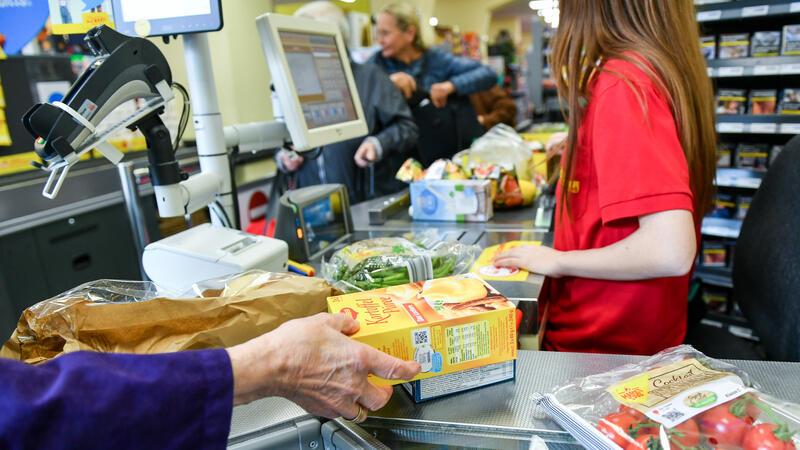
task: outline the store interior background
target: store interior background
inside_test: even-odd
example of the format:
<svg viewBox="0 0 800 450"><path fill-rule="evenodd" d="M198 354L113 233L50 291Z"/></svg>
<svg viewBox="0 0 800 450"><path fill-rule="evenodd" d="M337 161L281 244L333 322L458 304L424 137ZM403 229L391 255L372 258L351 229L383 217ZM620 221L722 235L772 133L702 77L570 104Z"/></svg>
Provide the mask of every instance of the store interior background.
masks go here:
<svg viewBox="0 0 800 450"><path fill-rule="evenodd" d="M0 237L2 264L0 268L0 336L9 336L22 310L36 302L57 294L68 288L100 277L131 279L137 276L137 260L129 248L118 248L130 233L125 227L124 210L118 208L105 211L117 221L96 218L91 220L90 234L71 244L76 248L91 242L93 271L74 267L74 255L65 249L64 254L52 253L39 242L46 233L42 228L49 227L47 233L71 239L78 235L70 234L76 223L84 223L83 216L66 215L29 230L22 230ZM305 2L274 0L222 0L224 27L220 32L208 33L218 98L224 126L273 119L269 89L270 78L254 21L255 17L268 12L291 14ZM543 20L530 8L528 0L409 0L421 13L423 38L428 45L441 45L448 32L463 36L469 34L478 38L479 57L485 61L489 48L502 29L508 31L516 48L516 61L520 67L517 90L526 98L531 94L526 82L526 55L535 43L533 24L543 25ZM707 320L703 325L690 329L689 341L711 356L760 359L764 356L754 341L733 336L727 326L710 325ZM0 194L8 194L21 185L40 186L41 174L4 160L11 156L0 153ZM271 157L253 157L236 166L236 183L244 187L257 185L275 175L276 167ZM182 39L165 44L158 38L153 40L167 57L175 81L188 85ZM370 17L392 0L355 0L351 2L337 1L337 5L367 26ZM523 118L541 121L558 120L556 108L549 115L543 104L537 105L528 98L523 103ZM170 225L158 220L153 209L150 214L154 232L165 236ZM95 234L104 229L112 236L113 246L104 247ZM100 159L86 163L86 167L111 167L108 162ZM183 137L184 142L191 145L195 131L189 125ZM64 256L65 260L57 282L51 276L62 262L54 259ZM103 265L102 261L123 259L125 264ZM692 313L694 321L705 314L705 310ZM58 239L49 237L49 246ZM29 238L22 235L28 232L34 233Z"/></svg>

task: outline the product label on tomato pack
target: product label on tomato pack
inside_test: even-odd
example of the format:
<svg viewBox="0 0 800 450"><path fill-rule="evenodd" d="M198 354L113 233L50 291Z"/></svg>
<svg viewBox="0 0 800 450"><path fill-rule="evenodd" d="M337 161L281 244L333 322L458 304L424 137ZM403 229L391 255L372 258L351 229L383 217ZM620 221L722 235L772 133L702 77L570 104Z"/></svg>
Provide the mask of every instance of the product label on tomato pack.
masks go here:
<svg viewBox="0 0 800 450"><path fill-rule="evenodd" d="M741 378L733 373L714 370L697 360L692 358L652 370L627 379L610 387L608 391L616 400L639 411L668 428L673 427L709 409L738 397L753 390L745 386Z"/></svg>

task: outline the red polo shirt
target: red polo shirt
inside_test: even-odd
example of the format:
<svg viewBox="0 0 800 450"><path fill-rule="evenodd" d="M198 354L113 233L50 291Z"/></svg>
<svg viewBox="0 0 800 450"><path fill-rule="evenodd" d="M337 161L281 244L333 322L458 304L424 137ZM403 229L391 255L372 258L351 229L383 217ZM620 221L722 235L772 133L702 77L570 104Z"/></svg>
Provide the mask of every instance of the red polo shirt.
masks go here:
<svg viewBox="0 0 800 450"><path fill-rule="evenodd" d="M554 248L565 251L602 248L622 240L637 230L639 216L670 210L693 210L693 198L690 188L688 169L669 104L643 71L633 64L620 60L610 60L596 76L583 122L578 132L578 146L573 174L568 186L571 205L571 218L562 215L558 204ZM548 312L544 345L546 349L564 351L633 354L653 354L665 348L683 343L686 329L689 274L679 277L632 281L612 281L570 277L549 280L543 295Z"/></svg>

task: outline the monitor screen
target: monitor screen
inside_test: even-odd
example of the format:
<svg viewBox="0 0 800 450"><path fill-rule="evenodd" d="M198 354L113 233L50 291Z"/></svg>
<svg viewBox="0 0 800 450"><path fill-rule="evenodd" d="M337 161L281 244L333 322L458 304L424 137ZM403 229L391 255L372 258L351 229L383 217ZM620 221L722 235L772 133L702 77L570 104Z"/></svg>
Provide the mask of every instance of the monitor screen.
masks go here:
<svg viewBox="0 0 800 450"><path fill-rule="evenodd" d="M352 96L338 50L335 36L287 31L278 31L306 124L309 129L358 120Z"/></svg>
<svg viewBox="0 0 800 450"><path fill-rule="evenodd" d="M219 0L113 0L114 21L118 31L131 36L153 36L215 31L222 28L222 16Z"/></svg>

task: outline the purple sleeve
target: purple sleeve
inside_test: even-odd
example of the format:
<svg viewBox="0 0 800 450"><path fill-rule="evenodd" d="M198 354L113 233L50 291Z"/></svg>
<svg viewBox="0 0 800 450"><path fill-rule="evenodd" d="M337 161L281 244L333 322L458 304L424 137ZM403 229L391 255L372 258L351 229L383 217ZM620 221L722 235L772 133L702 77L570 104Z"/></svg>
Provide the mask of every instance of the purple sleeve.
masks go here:
<svg viewBox="0 0 800 450"><path fill-rule="evenodd" d="M17 361L0 358L0 449L78 448L83 449L224 449L227 443L233 404L233 381L230 360L225 350L200 350L156 355L139 355L78 352L64 355L39 366L30 366Z"/></svg>

